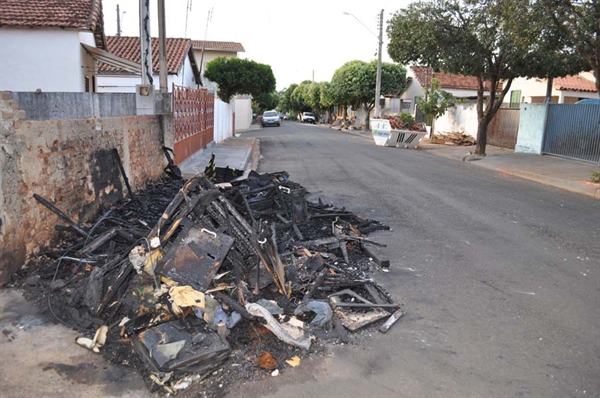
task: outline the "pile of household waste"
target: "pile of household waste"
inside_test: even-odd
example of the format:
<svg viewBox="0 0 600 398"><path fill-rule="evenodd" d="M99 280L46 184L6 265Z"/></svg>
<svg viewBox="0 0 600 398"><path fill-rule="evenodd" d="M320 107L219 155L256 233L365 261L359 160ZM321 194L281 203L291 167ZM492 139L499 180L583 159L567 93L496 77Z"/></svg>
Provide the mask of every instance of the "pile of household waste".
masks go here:
<svg viewBox="0 0 600 398"><path fill-rule="evenodd" d="M388 228L378 222L362 218L347 210L318 202L307 202L307 190L289 179L286 172L260 174L252 171L246 179L216 184L203 173L187 181L175 180L137 194L126 203L103 213L93 225L78 225L66 214L41 197L36 199L67 222L68 227L60 226L60 248L46 249L22 271L23 285L39 300L43 300L57 320L82 331L77 344L120 363L135 367L148 377L153 388L172 393L190 386L190 381L211 378L227 364L278 374L282 366L296 367L314 342L324 339L348 343L350 333L375 325L384 333L402 316L400 305L369 276L374 267L387 267L390 263L378 254L380 244L366 237L370 232Z"/></svg>

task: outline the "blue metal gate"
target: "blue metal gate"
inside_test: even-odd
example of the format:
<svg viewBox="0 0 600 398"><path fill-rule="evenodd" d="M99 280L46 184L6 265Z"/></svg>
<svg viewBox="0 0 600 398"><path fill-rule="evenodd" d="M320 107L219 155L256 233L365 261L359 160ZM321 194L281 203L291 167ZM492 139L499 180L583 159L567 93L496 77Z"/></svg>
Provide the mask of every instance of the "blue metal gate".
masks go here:
<svg viewBox="0 0 600 398"><path fill-rule="evenodd" d="M550 104L548 110L543 153L596 163L600 163L600 105L592 104Z"/></svg>

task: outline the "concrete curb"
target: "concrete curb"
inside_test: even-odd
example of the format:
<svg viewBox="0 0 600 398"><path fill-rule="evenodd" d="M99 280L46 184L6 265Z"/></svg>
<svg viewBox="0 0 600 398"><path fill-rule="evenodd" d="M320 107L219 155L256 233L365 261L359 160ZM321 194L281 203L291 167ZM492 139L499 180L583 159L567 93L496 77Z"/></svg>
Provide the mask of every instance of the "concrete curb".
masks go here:
<svg viewBox="0 0 600 398"><path fill-rule="evenodd" d="M340 129L333 127L326 127L326 128L344 133L364 138L372 141L373 139L370 135L368 136L361 134L367 130L356 130L352 131L345 129L340 130Z"/></svg>
<svg viewBox="0 0 600 398"><path fill-rule="evenodd" d="M442 148L429 147L424 148L427 152L437 156L464 162L483 168L496 171L505 174L525 179L546 185L595 198L600 200L600 185L589 183L585 181L572 181L532 172L511 168L511 165L490 165L486 163L486 157L481 157L475 160L473 155L466 154L460 157L444 151Z"/></svg>
<svg viewBox="0 0 600 398"><path fill-rule="evenodd" d="M242 165L243 163L243 169L246 170L252 155L253 149L256 143L257 138L254 138L252 142L252 144L249 151L247 151L241 163Z"/></svg>
<svg viewBox="0 0 600 398"><path fill-rule="evenodd" d="M566 181L564 180L519 170L507 170L509 171L491 167L486 167L483 163L479 166L491 169L525 179L537 182L546 185L561 189L567 190L572 192L590 196L596 199L600 199L600 186L593 186L591 183Z"/></svg>

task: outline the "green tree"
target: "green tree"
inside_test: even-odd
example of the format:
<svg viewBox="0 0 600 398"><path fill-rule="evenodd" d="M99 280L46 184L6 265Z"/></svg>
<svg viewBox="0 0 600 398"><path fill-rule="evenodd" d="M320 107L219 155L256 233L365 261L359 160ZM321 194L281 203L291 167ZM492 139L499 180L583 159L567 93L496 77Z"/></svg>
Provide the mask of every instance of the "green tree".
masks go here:
<svg viewBox="0 0 600 398"><path fill-rule="evenodd" d="M336 117L334 113L334 108L337 103L335 99L335 94L334 94L332 85L328 82L321 82L320 91L320 99L319 101L322 109L327 111L329 115L329 120L325 122L333 123Z"/></svg>
<svg viewBox="0 0 600 398"><path fill-rule="evenodd" d="M431 84L431 89L425 86L425 98L427 99L421 98L417 99L417 104L419 108L426 115L432 119L430 136L434 136L435 122L436 118L443 115L446 111L448 109L456 105L456 98L451 94L441 89L439 80L434 78Z"/></svg>
<svg viewBox="0 0 600 398"><path fill-rule="evenodd" d="M341 67L335 71L331 83L333 87L334 96L338 104L351 105L355 108L362 107L367 114L367 126L369 122L369 115L371 111L375 106L375 101L377 61L373 61L369 63L358 60L354 60L346 63ZM403 66L390 63L382 63L381 86L381 95L397 94L406 88L406 70Z"/></svg>
<svg viewBox="0 0 600 398"><path fill-rule="evenodd" d="M318 114L321 114L322 107L321 104L321 87L322 83L318 82L311 82L308 86L305 96L305 100L306 104L312 108L312 110Z"/></svg>
<svg viewBox="0 0 600 398"><path fill-rule="evenodd" d="M541 0L544 6L554 24L567 39L569 42L586 62L588 67L593 71L597 91L600 97L600 1L596 0Z"/></svg>
<svg viewBox="0 0 600 398"><path fill-rule="evenodd" d="M253 101L257 106L258 113L261 113L267 110L272 110L277 108L280 100L278 92L273 91L268 93L263 93L253 98Z"/></svg>
<svg viewBox="0 0 600 398"><path fill-rule="evenodd" d="M280 111L284 112L285 113L293 113L293 109L294 105L292 99L292 95L297 86L297 84L293 84L284 90L280 100L279 107Z"/></svg>
<svg viewBox="0 0 600 398"><path fill-rule="evenodd" d="M539 40L549 36L552 31L544 20L536 20L538 13L535 1L523 0L459 0L437 1L417 1L395 13L388 24L387 32L390 39L388 51L394 62L424 64L446 72L476 77L478 82L477 99L478 132L476 154L485 154L488 125L499 108L515 77L531 77L562 76L578 72L567 68L570 62L556 62L558 53L565 60L574 59L573 52L561 41ZM484 88L490 92L484 104ZM579 63L573 61L574 70Z"/></svg>
<svg viewBox="0 0 600 398"><path fill-rule="evenodd" d="M249 94L256 98L265 93L270 93L275 90L276 81L270 66L245 59L219 57L207 63L204 77L218 84L218 95L222 101L228 102L233 95L240 94Z"/></svg>
<svg viewBox="0 0 600 398"><path fill-rule="evenodd" d="M305 80L298 85L294 91L292 95L292 103L294 104L294 108L297 113L299 113L307 111L311 111L312 109L308 102L310 95L310 86L312 82L309 80Z"/></svg>

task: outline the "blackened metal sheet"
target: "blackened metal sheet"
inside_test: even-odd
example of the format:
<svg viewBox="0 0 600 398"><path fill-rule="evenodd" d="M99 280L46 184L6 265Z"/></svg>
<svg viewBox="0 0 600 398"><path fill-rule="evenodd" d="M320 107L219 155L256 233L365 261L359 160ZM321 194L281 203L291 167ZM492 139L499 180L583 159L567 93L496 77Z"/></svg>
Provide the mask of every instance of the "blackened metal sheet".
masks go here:
<svg viewBox="0 0 600 398"><path fill-rule="evenodd" d="M218 271L224 259L234 243L234 239L226 234L209 230L193 224L184 229L178 239L178 243L171 246L163 261L157 268L157 273L185 285L189 285L200 291L207 290L212 280Z"/></svg>

